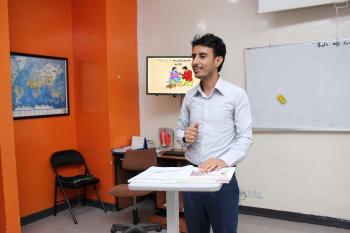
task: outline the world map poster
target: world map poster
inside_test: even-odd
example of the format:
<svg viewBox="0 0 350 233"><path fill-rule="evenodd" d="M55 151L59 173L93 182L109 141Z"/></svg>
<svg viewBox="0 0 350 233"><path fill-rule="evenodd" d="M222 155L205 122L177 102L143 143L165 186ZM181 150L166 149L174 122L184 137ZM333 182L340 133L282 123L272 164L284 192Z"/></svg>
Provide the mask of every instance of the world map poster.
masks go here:
<svg viewBox="0 0 350 233"><path fill-rule="evenodd" d="M12 102L13 118L20 118L65 115L69 114L68 95L67 59L63 58L40 56L15 53L11 53L11 70L12 92Z"/></svg>

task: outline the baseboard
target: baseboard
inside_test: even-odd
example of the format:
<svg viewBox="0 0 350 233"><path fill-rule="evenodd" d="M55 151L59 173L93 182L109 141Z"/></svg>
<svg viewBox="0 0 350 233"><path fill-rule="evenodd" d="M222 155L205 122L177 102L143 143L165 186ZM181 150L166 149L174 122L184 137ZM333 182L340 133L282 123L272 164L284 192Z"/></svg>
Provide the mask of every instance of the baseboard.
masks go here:
<svg viewBox="0 0 350 233"><path fill-rule="evenodd" d="M22 226L32 223L39 220L50 216L53 215L53 207L52 207L29 215L24 217L21 217L20 221ZM97 208L101 208L99 201L98 201L87 199L86 201L86 205L89 206ZM67 209L68 209L68 205L66 203L62 203L62 204L57 205L57 213L58 213ZM115 211L116 209L114 204L103 202L107 211ZM70 203L73 208L77 205L81 203L80 202L78 198L70 200Z"/></svg>
<svg viewBox="0 0 350 233"><path fill-rule="evenodd" d="M350 229L350 221L348 220L320 216L303 214L299 213L285 211L281 211L269 209L260 208L244 206L240 206L239 211L239 213L244 214L271 218L292 221L306 223L326 226L335 227L339 228Z"/></svg>
<svg viewBox="0 0 350 233"><path fill-rule="evenodd" d="M348 220L312 215L303 214L299 213L285 211L281 211L269 209L244 206L240 206L239 211L240 214L244 214L265 217L284 220L306 223L341 228L350 229L350 221ZM53 215L53 208L49 208L38 212L21 218L21 224L22 226L39 220L47 217ZM101 208L99 202L95 200L87 199L86 205L97 208ZM114 204L104 202L105 207L109 211L115 211L117 210ZM68 209L68 205L64 203L57 206L57 213ZM78 199L74 199L70 201L70 202L73 207L80 203Z"/></svg>

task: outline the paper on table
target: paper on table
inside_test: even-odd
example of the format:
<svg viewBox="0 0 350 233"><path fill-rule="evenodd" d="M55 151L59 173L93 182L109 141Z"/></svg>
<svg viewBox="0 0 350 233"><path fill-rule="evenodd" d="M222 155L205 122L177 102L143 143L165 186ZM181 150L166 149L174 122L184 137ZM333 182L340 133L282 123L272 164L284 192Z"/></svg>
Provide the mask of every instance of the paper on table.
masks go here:
<svg viewBox="0 0 350 233"><path fill-rule="evenodd" d="M128 180L129 183L134 182L148 182L175 183L180 179L182 179L189 176L193 170L193 165L188 165L190 166L178 167L159 167L153 166L148 169L147 170Z"/></svg>
<svg viewBox="0 0 350 233"><path fill-rule="evenodd" d="M183 180L180 182L189 183L229 183L235 171L235 167L228 167L216 170L209 172L202 172L196 167L195 166L192 172L189 177L187 177Z"/></svg>
<svg viewBox="0 0 350 233"><path fill-rule="evenodd" d="M129 183L133 182L142 183L150 182L157 183L201 183L229 183L235 171L234 167L225 168L207 173L203 172L200 172L198 168L189 165L182 167L151 167L145 171L134 177L128 180Z"/></svg>
<svg viewBox="0 0 350 233"><path fill-rule="evenodd" d="M173 149L175 148L172 147L160 147L156 148L156 153L159 153L172 150Z"/></svg>
<svg viewBox="0 0 350 233"><path fill-rule="evenodd" d="M124 153L128 150L131 149L131 146L126 146L124 147L112 149L112 152L119 153Z"/></svg>
<svg viewBox="0 0 350 233"><path fill-rule="evenodd" d="M132 136L131 148L134 150L141 149L143 149L145 145L144 146L145 141L145 137L137 136Z"/></svg>

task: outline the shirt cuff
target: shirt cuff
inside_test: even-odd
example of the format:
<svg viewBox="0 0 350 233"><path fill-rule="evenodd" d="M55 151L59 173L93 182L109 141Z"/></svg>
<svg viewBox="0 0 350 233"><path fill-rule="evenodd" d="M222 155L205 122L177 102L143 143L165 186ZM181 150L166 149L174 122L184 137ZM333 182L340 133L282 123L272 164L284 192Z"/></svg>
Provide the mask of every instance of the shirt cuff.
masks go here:
<svg viewBox="0 0 350 233"><path fill-rule="evenodd" d="M184 134L182 133L183 134L179 134L177 138L177 142L182 146L187 147L191 145L190 143L186 143L184 139Z"/></svg>

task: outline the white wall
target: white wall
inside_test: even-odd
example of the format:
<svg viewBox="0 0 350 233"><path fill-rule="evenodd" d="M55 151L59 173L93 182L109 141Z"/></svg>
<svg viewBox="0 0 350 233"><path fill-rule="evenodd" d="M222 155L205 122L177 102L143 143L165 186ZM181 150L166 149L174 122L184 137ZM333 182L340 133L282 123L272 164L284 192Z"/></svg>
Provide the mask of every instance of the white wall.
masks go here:
<svg viewBox="0 0 350 233"><path fill-rule="evenodd" d="M226 43L228 51L223 69L221 73L223 78L242 87L245 85L244 70L244 48L280 44L335 39L335 10L330 6L314 7L276 13L256 14L258 0L138 0L139 81L140 101L140 114L142 135L154 139L158 144L157 131L159 127L168 127L175 128L180 106L180 98L168 96L146 96L145 91L146 79L145 57L149 55L190 55L191 51L190 41L196 33L212 32L222 37ZM290 132L254 132L253 145L246 160L240 164L237 173L241 189L247 191L255 191L260 192L262 198L250 197L241 201L241 205L339 218L350 220L350 137L350 133ZM350 38L350 8L340 10L339 27L339 38Z"/></svg>

